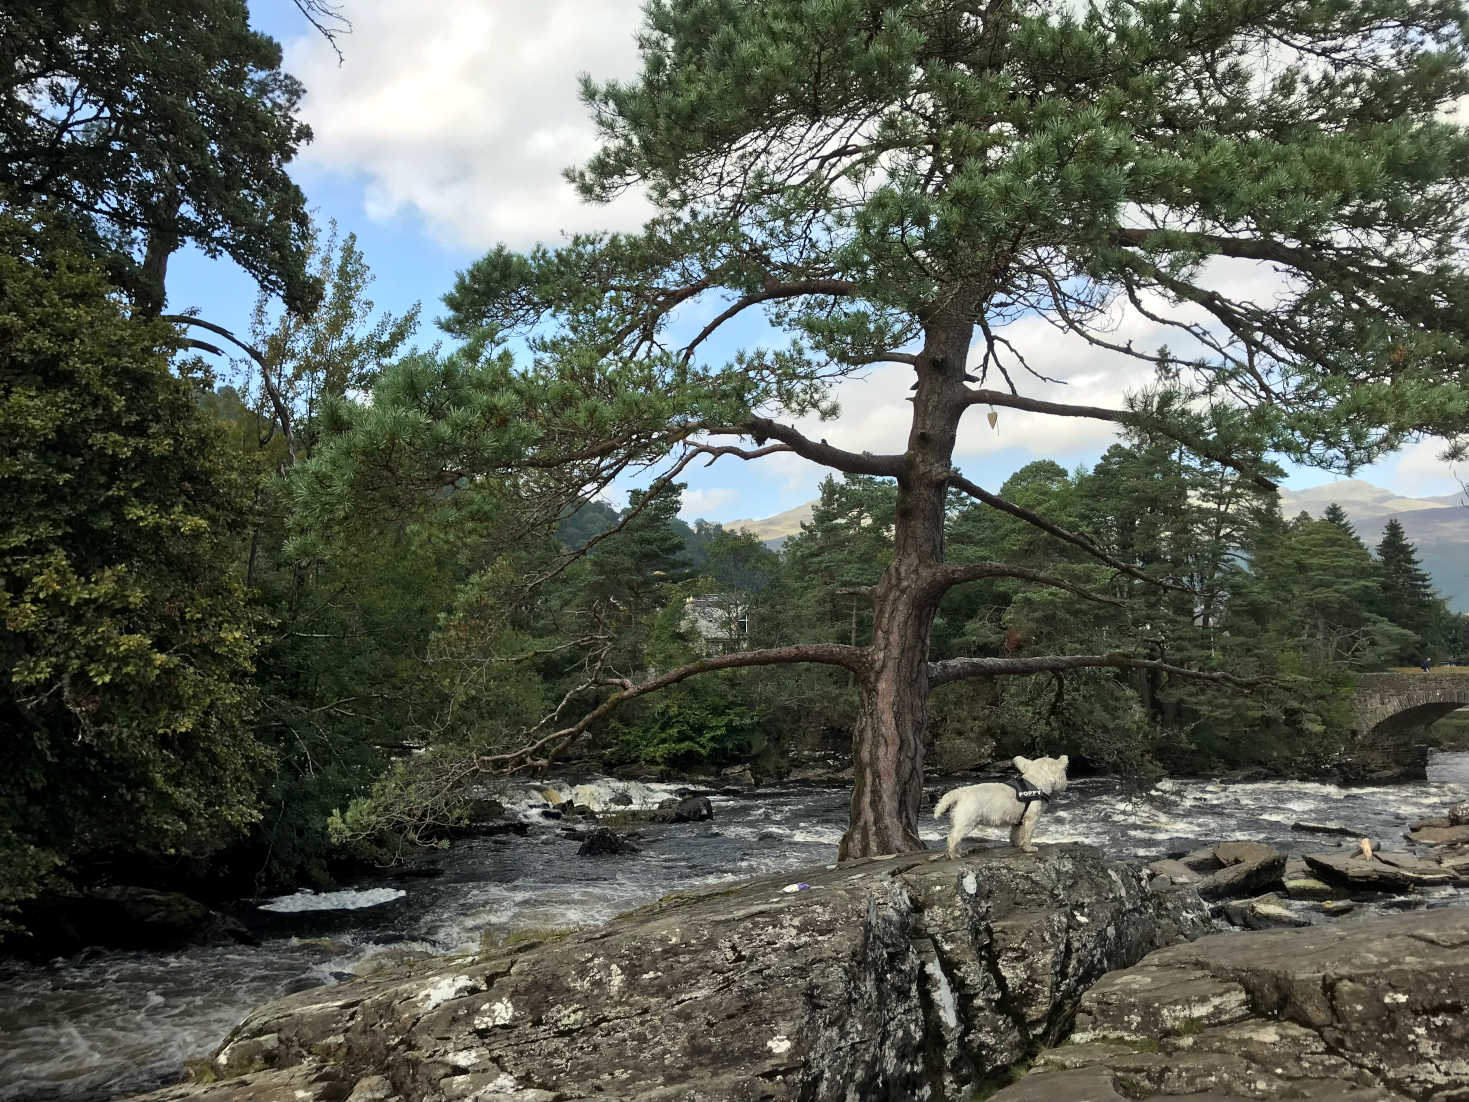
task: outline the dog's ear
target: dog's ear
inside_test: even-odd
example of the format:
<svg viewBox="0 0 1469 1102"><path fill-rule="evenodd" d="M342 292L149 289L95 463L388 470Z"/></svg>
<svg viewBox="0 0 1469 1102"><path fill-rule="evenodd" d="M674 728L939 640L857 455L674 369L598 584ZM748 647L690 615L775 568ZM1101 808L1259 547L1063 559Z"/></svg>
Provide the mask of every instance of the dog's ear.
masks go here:
<svg viewBox="0 0 1469 1102"><path fill-rule="evenodd" d="M1061 766L1066 767L1069 763L1069 756L1062 754L1057 760Z"/></svg>
<svg viewBox="0 0 1469 1102"><path fill-rule="evenodd" d="M1018 769L1023 771L1031 765L1031 760L1021 756L1017 756L1012 759L1012 764Z"/></svg>

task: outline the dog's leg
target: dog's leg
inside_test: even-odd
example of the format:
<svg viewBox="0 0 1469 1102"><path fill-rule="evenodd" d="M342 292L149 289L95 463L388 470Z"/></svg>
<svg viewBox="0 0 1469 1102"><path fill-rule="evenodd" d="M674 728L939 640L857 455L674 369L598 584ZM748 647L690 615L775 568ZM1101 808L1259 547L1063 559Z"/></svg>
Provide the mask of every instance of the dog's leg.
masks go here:
<svg viewBox="0 0 1469 1102"><path fill-rule="evenodd" d="M948 856L952 859L957 859L960 855L960 847L965 836L969 834L978 823L977 817L961 806L956 806L952 812L952 827L948 837L947 848Z"/></svg>
<svg viewBox="0 0 1469 1102"><path fill-rule="evenodd" d="M1027 853L1036 853L1036 847L1030 843L1041 811L1041 801L1035 801L1028 804L1020 822L1011 830L1011 841L1013 846Z"/></svg>
<svg viewBox="0 0 1469 1102"><path fill-rule="evenodd" d="M953 812L953 819L947 841L947 854L950 859L957 859L960 854L960 847L964 836L967 832L968 824L956 807Z"/></svg>

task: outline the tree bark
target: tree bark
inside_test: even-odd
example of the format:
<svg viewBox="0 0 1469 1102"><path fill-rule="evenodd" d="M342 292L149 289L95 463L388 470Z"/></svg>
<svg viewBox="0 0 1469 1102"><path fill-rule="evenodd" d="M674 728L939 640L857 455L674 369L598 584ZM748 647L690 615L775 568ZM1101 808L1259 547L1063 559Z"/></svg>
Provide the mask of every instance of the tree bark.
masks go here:
<svg viewBox="0 0 1469 1102"><path fill-rule="evenodd" d="M917 829L922 800L928 688L928 638L937 605L903 570L890 568L880 589L868 670L859 683L859 707L853 742L854 776L849 825L840 845L839 860L925 849Z"/></svg>
<svg viewBox="0 0 1469 1102"><path fill-rule="evenodd" d="M968 403L963 378L973 325L974 295L955 294L927 320L924 347L915 364L918 382L904 471L899 475L893 558L874 593L874 623L868 663L859 681L859 709L853 737L854 780L849 825L840 845L839 860L925 849L917 827L923 799L924 753L927 729L928 657L931 629L944 588L939 578L944 556L944 511L958 425Z"/></svg>

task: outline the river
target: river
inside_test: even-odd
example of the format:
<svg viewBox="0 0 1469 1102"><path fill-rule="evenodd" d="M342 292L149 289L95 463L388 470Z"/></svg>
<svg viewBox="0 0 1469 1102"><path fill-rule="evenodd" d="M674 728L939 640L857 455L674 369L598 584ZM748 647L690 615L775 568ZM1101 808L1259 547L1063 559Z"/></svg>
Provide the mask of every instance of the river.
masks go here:
<svg viewBox="0 0 1469 1102"><path fill-rule="evenodd" d="M712 823L642 827L641 853L599 858L577 857L578 844L532 810L537 800L525 787L520 812L533 824L528 835L463 839L431 859L443 872L434 878L406 878L329 894L302 893L273 902L270 918L282 932L255 946L217 946L170 953L95 952L43 965L0 964L0 1102L94 1102L176 1079L185 1060L206 1056L250 1009L285 992L346 979L369 958L386 950L448 952L476 946L482 938L524 929L594 924L670 892L831 862L846 819L846 789L765 789L738 797L715 797ZM1080 780L1044 815L1036 834L1038 844L1075 841L1100 845L1116 857L1150 857L1234 837L1271 842L1294 851L1334 848L1341 840L1293 833L1296 821L1339 823L1399 848L1406 823L1437 814L1469 793L1469 753L1432 756L1426 783L1354 788L1294 781L1233 784L1166 779L1145 792L1124 791L1108 780ZM1469 892L1444 889L1433 900L1469 904ZM923 836L941 847L945 824L929 820Z"/></svg>

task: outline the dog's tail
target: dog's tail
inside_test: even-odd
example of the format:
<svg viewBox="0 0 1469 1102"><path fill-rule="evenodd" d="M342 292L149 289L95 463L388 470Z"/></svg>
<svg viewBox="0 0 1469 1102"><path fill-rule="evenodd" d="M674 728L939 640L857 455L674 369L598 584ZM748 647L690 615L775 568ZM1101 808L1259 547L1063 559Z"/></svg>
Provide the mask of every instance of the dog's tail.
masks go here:
<svg viewBox="0 0 1469 1102"><path fill-rule="evenodd" d="M935 807L934 814L935 819L942 818L957 801L959 793L958 788L950 791L940 798Z"/></svg>

